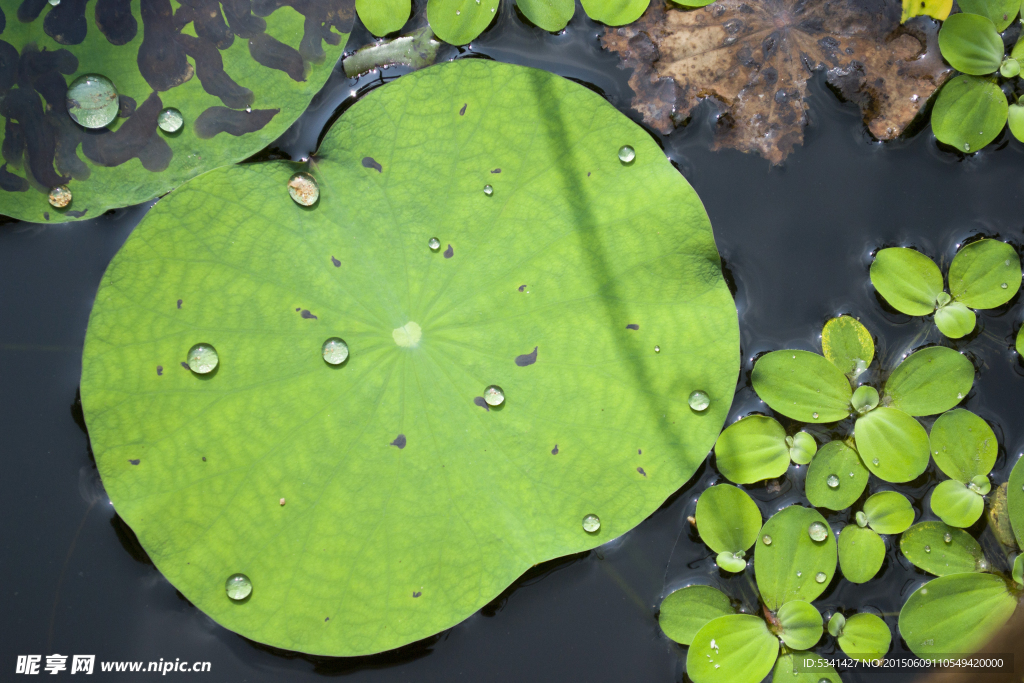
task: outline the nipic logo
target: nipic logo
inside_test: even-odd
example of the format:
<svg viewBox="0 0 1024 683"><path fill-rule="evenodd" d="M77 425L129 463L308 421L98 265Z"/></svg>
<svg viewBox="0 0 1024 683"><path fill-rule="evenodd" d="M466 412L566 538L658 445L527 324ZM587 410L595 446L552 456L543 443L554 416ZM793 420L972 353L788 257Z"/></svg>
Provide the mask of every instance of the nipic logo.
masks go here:
<svg viewBox="0 0 1024 683"><path fill-rule="evenodd" d="M42 655L18 655L15 674L39 674L42 660ZM82 673L93 674L95 661L95 655L72 655L70 674ZM53 675L67 670L68 655L53 654L46 656L46 664L42 668L44 672Z"/></svg>

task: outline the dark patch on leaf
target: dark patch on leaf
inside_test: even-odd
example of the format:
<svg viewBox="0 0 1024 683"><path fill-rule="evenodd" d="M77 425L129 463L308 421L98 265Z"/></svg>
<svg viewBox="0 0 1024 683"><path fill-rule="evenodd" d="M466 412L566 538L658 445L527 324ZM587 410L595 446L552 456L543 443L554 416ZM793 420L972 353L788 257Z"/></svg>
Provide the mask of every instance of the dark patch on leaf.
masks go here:
<svg viewBox="0 0 1024 683"><path fill-rule="evenodd" d="M557 455L559 452L558 446L556 443L554 447L551 451L552 456L553 455Z"/></svg>
<svg viewBox="0 0 1024 683"><path fill-rule="evenodd" d="M159 365L156 367L157 373L158 376L162 376L163 372L163 367Z"/></svg>
<svg viewBox="0 0 1024 683"><path fill-rule="evenodd" d="M465 115L468 104L469 103L465 103L460 110L459 113L460 116L464 116L464 113Z"/></svg>
<svg viewBox="0 0 1024 683"><path fill-rule="evenodd" d="M407 442L406 438L404 434L399 434L394 441L390 443L391 446L395 446L403 450Z"/></svg>
<svg viewBox="0 0 1024 683"><path fill-rule="evenodd" d="M43 215L45 219L45 220L49 221L50 219L49 212L44 210Z"/></svg>
<svg viewBox="0 0 1024 683"><path fill-rule="evenodd" d="M5 14L0 7L0 34L2 34L6 27L6 18Z"/></svg>
<svg viewBox="0 0 1024 683"><path fill-rule="evenodd" d="M417 598L421 596L422 594L423 593L419 591L415 591L411 594L413 598Z"/></svg>
<svg viewBox="0 0 1024 683"><path fill-rule="evenodd" d="M188 363L183 361L180 364L184 369L189 370L190 370Z"/></svg>
<svg viewBox="0 0 1024 683"><path fill-rule="evenodd" d="M114 131L105 128L94 131L86 131L82 143L82 150L88 158L99 165L108 167L117 166L137 156L145 169L155 172L168 168L172 155L172 151L166 142L156 133L158 117L163 107L159 94L153 92L146 100L124 124Z"/></svg>
<svg viewBox="0 0 1024 683"><path fill-rule="evenodd" d="M330 618L328 617L326 617L324 621L326 622L329 621Z"/></svg>
<svg viewBox="0 0 1024 683"><path fill-rule="evenodd" d="M223 104L232 109L242 109L251 105L254 100L253 91L239 85L224 71L223 62L220 52L212 43L187 35L179 34L175 38L187 55L195 61L197 77L206 92L221 99Z"/></svg>
<svg viewBox="0 0 1024 683"><path fill-rule="evenodd" d="M324 60L322 42L338 46L341 36L331 31L332 28L341 33L349 33L355 18L355 0L252 0L252 12L258 16L268 16L279 7L290 6L305 17L303 38L300 43L299 51L303 58L318 63ZM232 4L248 4L248 0L231 0Z"/></svg>
<svg viewBox="0 0 1024 683"><path fill-rule="evenodd" d="M5 139L4 156L9 163L21 166L45 187L53 187L64 184L71 178L55 173L53 161L56 150L56 136L53 127L48 125L38 95L34 92L22 86L22 80L16 89L11 90L0 102L0 115L17 122L17 131L13 148L9 148ZM19 164L15 159L18 155L23 157L23 163Z"/></svg>
<svg viewBox="0 0 1024 683"><path fill-rule="evenodd" d="M639 325L637 324L627 324L625 329L635 330L639 330Z"/></svg>
<svg viewBox="0 0 1024 683"><path fill-rule="evenodd" d="M39 15L47 4L47 0L23 0L18 10L17 15L19 22L26 23L34 21Z"/></svg>
<svg viewBox="0 0 1024 683"><path fill-rule="evenodd" d="M204 455L202 458L203 463L204 462L208 461L207 460L207 459Z"/></svg>
<svg viewBox="0 0 1024 683"><path fill-rule="evenodd" d="M87 0L62 0L58 5L51 7L44 19L43 26L44 32L58 43L65 45L76 45L82 43L86 37L88 25L85 16L85 12Z"/></svg>
<svg viewBox="0 0 1024 683"><path fill-rule="evenodd" d="M518 289L519 292L523 292L525 289L526 286L528 286L524 284L524 285L519 286Z"/></svg>
<svg viewBox="0 0 1024 683"><path fill-rule="evenodd" d="M177 303L177 308L180 309L181 309L183 301L182 299L178 299L176 303Z"/></svg>
<svg viewBox="0 0 1024 683"><path fill-rule="evenodd" d="M448 244L447 248L443 254L444 258L448 259L453 257L454 253L454 252L453 248L451 244Z"/></svg>
<svg viewBox="0 0 1024 683"><path fill-rule="evenodd" d="M297 50L279 41L266 33L259 33L250 38L248 46L250 54L255 61L268 68L279 70L285 73L294 81L305 81L305 66L302 57Z"/></svg>
<svg viewBox="0 0 1024 683"><path fill-rule="evenodd" d="M189 63L184 49L175 39L179 31L175 29L170 0L141 0L140 11L143 24L143 40L137 55L137 62L140 73L150 86L157 91L166 91L189 80L193 74L193 69Z"/></svg>
<svg viewBox="0 0 1024 683"><path fill-rule="evenodd" d="M490 408L483 397L475 397L473 400L474 404L478 406L483 408L489 412Z"/></svg>
<svg viewBox="0 0 1024 683"><path fill-rule="evenodd" d="M0 189L9 192L23 192L28 190L29 186L28 181L21 177L7 171L7 162L0 166Z"/></svg>
<svg viewBox="0 0 1024 683"><path fill-rule="evenodd" d="M520 367L525 367L534 364L537 359L538 347L535 346L532 352L528 354L524 354L520 355L515 358L515 364Z"/></svg>
<svg viewBox="0 0 1024 683"><path fill-rule="evenodd" d="M112 45L124 45L131 41L137 34L137 21L131 12L131 0L97 0L95 8L95 21L99 29Z"/></svg>
<svg viewBox="0 0 1024 683"><path fill-rule="evenodd" d="M14 85L17 80L19 59L19 54L16 48L12 45L0 39L0 97L4 94Z"/></svg>
<svg viewBox="0 0 1024 683"><path fill-rule="evenodd" d="M340 267L341 263L340 261L335 258L336 257L331 256L331 261L335 268L336 267Z"/></svg>
<svg viewBox="0 0 1024 683"><path fill-rule="evenodd" d="M221 133L227 133L234 136L239 136L262 129L280 110L276 109L252 110L251 112L239 111L219 106L213 106L205 110L196 120L194 124L194 130L197 137L201 139L209 139Z"/></svg>
<svg viewBox="0 0 1024 683"><path fill-rule="evenodd" d="M77 218L82 217L87 213L88 209L79 211L75 210L69 210L65 212L66 215Z"/></svg>
<svg viewBox="0 0 1024 683"><path fill-rule="evenodd" d="M317 316L313 314L308 310L302 310L300 315L304 319L317 319Z"/></svg>
<svg viewBox="0 0 1024 683"><path fill-rule="evenodd" d="M175 28L180 30L191 22L198 38L210 44L220 50L225 50L230 47L234 40L234 32L230 29L221 12L219 0L183 0L181 6L174 14Z"/></svg>
<svg viewBox="0 0 1024 683"><path fill-rule="evenodd" d="M374 169L378 171L379 173L382 172L382 166L375 160L371 157L364 157L361 162L363 167Z"/></svg>
<svg viewBox="0 0 1024 683"><path fill-rule="evenodd" d="M496 168L491 171L492 174L500 174L501 172L501 168Z"/></svg>
<svg viewBox="0 0 1024 683"><path fill-rule="evenodd" d="M134 466L134 465L138 465L140 463L140 459L128 459L129 463Z"/></svg>
<svg viewBox="0 0 1024 683"><path fill-rule="evenodd" d="M124 95L118 95L119 102L118 117L123 118L128 118L137 110L137 102L131 97Z"/></svg>
<svg viewBox="0 0 1024 683"><path fill-rule="evenodd" d="M641 467L637 467L637 472L641 474L642 476L647 477L647 475L643 468Z"/></svg>
<svg viewBox="0 0 1024 683"><path fill-rule="evenodd" d="M251 3L247 0L229 0L222 3L228 23L235 34L244 39L248 39L265 31L266 23L264 19L253 15Z"/></svg>

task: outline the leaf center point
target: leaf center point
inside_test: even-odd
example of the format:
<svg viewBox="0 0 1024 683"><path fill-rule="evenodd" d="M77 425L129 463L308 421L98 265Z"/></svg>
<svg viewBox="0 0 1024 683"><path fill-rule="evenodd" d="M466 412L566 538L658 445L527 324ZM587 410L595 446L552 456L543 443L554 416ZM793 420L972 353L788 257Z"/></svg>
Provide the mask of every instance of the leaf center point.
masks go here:
<svg viewBox="0 0 1024 683"><path fill-rule="evenodd" d="M393 330L392 335L395 342L399 347L413 348L417 347L422 337L422 328L415 322L410 321L404 325Z"/></svg>

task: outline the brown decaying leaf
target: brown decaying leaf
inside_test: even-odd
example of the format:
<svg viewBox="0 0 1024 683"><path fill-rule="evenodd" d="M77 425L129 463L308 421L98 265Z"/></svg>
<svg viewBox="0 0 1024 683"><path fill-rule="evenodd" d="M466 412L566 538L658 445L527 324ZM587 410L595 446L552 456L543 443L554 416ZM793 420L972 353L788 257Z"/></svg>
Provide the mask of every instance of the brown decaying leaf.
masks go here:
<svg viewBox="0 0 1024 683"><path fill-rule="evenodd" d="M926 18L915 19L902 26L900 0L720 0L701 9L685 10L659 0L633 25L606 29L601 39L605 48L619 53L626 67L634 69L629 82L635 93L633 104L647 124L666 134L688 118L699 101L710 97L721 110L713 149L731 148L758 153L777 165L802 141L806 121L806 82L815 69L825 68L827 81L844 96L861 107L866 125L876 138L886 140L899 136L952 73L942 61L937 44L938 23Z"/></svg>

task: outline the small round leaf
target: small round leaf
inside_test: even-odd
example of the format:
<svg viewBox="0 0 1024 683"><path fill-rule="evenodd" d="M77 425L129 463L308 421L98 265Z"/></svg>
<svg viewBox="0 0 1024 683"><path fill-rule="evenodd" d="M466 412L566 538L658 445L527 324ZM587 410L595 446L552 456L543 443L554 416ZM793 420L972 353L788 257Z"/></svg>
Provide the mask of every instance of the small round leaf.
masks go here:
<svg viewBox="0 0 1024 683"><path fill-rule="evenodd" d="M757 415L752 415L741 419L726 428L719 436L715 445L716 464L720 472L730 481L740 484L748 484L781 476L788 470L790 459L789 448L786 443L785 429L773 418Z"/></svg>
<svg viewBox="0 0 1024 683"><path fill-rule="evenodd" d="M823 618L819 611L808 602L800 600L795 600L785 603L778 611L777 616L781 629L780 636L786 646L795 650L806 650L817 644L823 633Z"/></svg>
<svg viewBox="0 0 1024 683"><path fill-rule="evenodd" d="M978 571L978 561L984 557L980 544L966 531L935 521L927 521L914 525L900 536L900 548L902 553L913 564L924 571L940 576Z"/></svg>
<svg viewBox="0 0 1024 683"><path fill-rule="evenodd" d="M791 418L809 423L826 423L841 420L850 414L850 400L852 392L849 382L839 368L822 356L811 352L799 350L784 350L767 353L756 361L752 374L753 386L759 397L773 409Z"/></svg>
<svg viewBox="0 0 1024 683"><path fill-rule="evenodd" d="M841 532L838 541L838 553L840 566L844 577L853 583L863 583L874 578L884 562L886 549L884 541L875 531L854 525L846 525Z"/></svg>
<svg viewBox="0 0 1024 683"><path fill-rule="evenodd" d="M745 570L747 564L742 552L737 553L725 552L720 552L716 557L716 564L723 570L734 573L739 573Z"/></svg>
<svg viewBox="0 0 1024 683"><path fill-rule="evenodd" d="M992 73L998 69L1004 54L1003 42L992 20L987 17L976 14L961 13L948 17L939 31L939 44L942 55L954 68L963 73L978 76ZM980 0L980 2L988 2L991 0Z"/></svg>
<svg viewBox="0 0 1024 683"><path fill-rule="evenodd" d="M1024 554L1019 554L1014 560L1012 568L1012 577L1015 582L1020 585L1024 585Z"/></svg>
<svg viewBox="0 0 1024 683"><path fill-rule="evenodd" d="M965 409L954 409L943 414L934 422L930 435L930 441L933 457L940 470L952 479L967 485L974 476L989 474L994 466L998 452L998 444L995 434L985 420Z"/></svg>
<svg viewBox="0 0 1024 683"><path fill-rule="evenodd" d="M770 610L774 611L790 600L812 601L825 590L835 573L837 558L836 540L825 519L816 510L791 505L771 517L761 530L761 537L767 536L773 540L770 545L760 540L755 544L755 568L756 580L763 600ZM822 524L828 532L824 541L813 541L808 532L811 524ZM820 571L826 575L825 581L819 583L815 577Z"/></svg>
<svg viewBox="0 0 1024 683"><path fill-rule="evenodd" d="M592 19L610 26L620 26L629 24L639 19L649 6L651 0L581 0L584 11Z"/></svg>
<svg viewBox="0 0 1024 683"><path fill-rule="evenodd" d="M974 14L988 17L993 23L998 32L1005 31L1017 16L1021 8L1021 0L957 0L962 12Z"/></svg>
<svg viewBox="0 0 1024 683"><path fill-rule="evenodd" d="M779 657L775 665L772 675L771 683L842 683L841 677L831 665L819 655L813 652L791 652Z"/></svg>
<svg viewBox="0 0 1024 683"><path fill-rule="evenodd" d="M762 518L759 508L745 491L729 484L720 484L706 489L700 496L697 503L695 517L698 531L703 541L716 553L741 553L750 548L756 540L762 524ZM739 570L731 569L729 571L742 571L742 566Z"/></svg>
<svg viewBox="0 0 1024 683"><path fill-rule="evenodd" d="M951 297L973 309L993 309L1011 300L1020 288L1022 276L1020 259L1014 247L1004 242L993 239L983 239L964 246L955 256L950 267L948 277Z"/></svg>
<svg viewBox="0 0 1024 683"><path fill-rule="evenodd" d="M827 321L823 328L821 341L824 356L853 381L870 366L874 356L874 344L870 332L855 317L843 315Z"/></svg>
<svg viewBox="0 0 1024 683"><path fill-rule="evenodd" d="M863 510L867 518L868 525L878 533L887 534L899 534L905 532L914 522L914 511L909 500L903 495L894 491L883 491L870 496L864 503Z"/></svg>
<svg viewBox="0 0 1024 683"><path fill-rule="evenodd" d="M934 106L931 121L934 134L940 141L966 153L979 150L994 140L1002 130L1007 120L1009 106L1006 97L998 85L990 79L974 76L960 75L948 82L941 90Z"/></svg>
<svg viewBox="0 0 1024 683"><path fill-rule="evenodd" d="M411 12L411 0L356 0L355 5L360 19L366 28L374 35L379 37L400 30L408 20Z"/></svg>
<svg viewBox="0 0 1024 683"><path fill-rule="evenodd" d="M707 623L718 617L736 613L729 598L719 590L705 585L693 585L672 592L661 603L658 618L660 627L669 638L684 645L689 645L698 631Z"/></svg>
<svg viewBox="0 0 1024 683"><path fill-rule="evenodd" d="M984 498L956 480L949 479L939 483L932 492L930 503L931 510L947 525L962 528L969 527L979 519L984 511Z"/></svg>
<svg viewBox="0 0 1024 683"><path fill-rule="evenodd" d="M863 612L848 617L842 633L838 639L838 643L845 654L853 659L861 661L869 661L883 658L888 651L891 644L892 634L887 624L875 614Z"/></svg>
<svg viewBox="0 0 1024 683"><path fill-rule="evenodd" d="M1008 621L1018 603L1003 578L996 575L983 573L960 573L936 578L915 591L900 610L899 631L911 651L923 658L936 654L972 654Z"/></svg>
<svg viewBox="0 0 1024 683"><path fill-rule="evenodd" d="M846 620L842 613L836 611L829 620L827 626L828 633L834 637L840 636L845 626Z"/></svg>
<svg viewBox="0 0 1024 683"><path fill-rule="evenodd" d="M856 451L840 441L831 441L822 447L808 467L805 483L806 498L816 507L840 510L850 507L862 494L869 478L869 474Z"/></svg>
<svg viewBox="0 0 1024 683"><path fill-rule="evenodd" d="M1020 141L1024 142L1024 106L1017 104L1010 104L1008 108L1008 122L1009 128L1014 137ZM1024 44L1022 40L1018 45Z"/></svg>
<svg viewBox="0 0 1024 683"><path fill-rule="evenodd" d="M974 379L974 367L964 355L950 348L935 346L923 349L911 354L895 369L885 383L883 404L900 410L912 416L925 416L941 413L956 406L971 389Z"/></svg>
<svg viewBox="0 0 1024 683"><path fill-rule="evenodd" d="M573 16L575 9L575 0L516 0L516 4L526 17L537 26L549 32L557 32L564 29Z"/></svg>
<svg viewBox="0 0 1024 683"><path fill-rule="evenodd" d="M856 446L864 465L873 473L883 480L895 483L910 481L924 472L929 462L929 445L927 433L922 425L914 418L899 410L880 407L857 419L855 424Z"/></svg>
<svg viewBox="0 0 1024 683"><path fill-rule="evenodd" d="M687 676L695 683L758 683L771 671L779 652L779 641L768 629L764 619L753 615L735 614L716 618L701 628L694 637L687 652L686 667Z"/></svg>
<svg viewBox="0 0 1024 683"><path fill-rule="evenodd" d="M490 24L496 15L499 0L427 0L427 16L431 29L440 39L453 45L465 45L479 36Z"/></svg>
<svg viewBox="0 0 1024 683"><path fill-rule="evenodd" d="M950 303L937 309L935 313L935 323L942 334L951 339L960 339L974 330L976 323L976 314L964 304L957 301L951 301Z"/></svg>
<svg viewBox="0 0 1024 683"><path fill-rule="evenodd" d="M1024 458L1020 458L1015 464L1011 471L1007 484L1006 495L1006 506L1012 530L1016 538L1018 547L1024 549L1024 463Z"/></svg>
<svg viewBox="0 0 1024 683"><path fill-rule="evenodd" d="M935 310L936 299L943 290L943 280L940 270L931 259L916 250L900 247L882 249L878 252L870 267L870 278L873 285L880 295L892 306L902 313L914 316L922 316L930 314Z"/></svg>
<svg viewBox="0 0 1024 683"><path fill-rule="evenodd" d="M817 444L813 436L806 432L800 431L793 435L792 440L792 444L789 449L790 457L793 462L800 465L806 465L810 463L817 451Z"/></svg>

